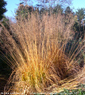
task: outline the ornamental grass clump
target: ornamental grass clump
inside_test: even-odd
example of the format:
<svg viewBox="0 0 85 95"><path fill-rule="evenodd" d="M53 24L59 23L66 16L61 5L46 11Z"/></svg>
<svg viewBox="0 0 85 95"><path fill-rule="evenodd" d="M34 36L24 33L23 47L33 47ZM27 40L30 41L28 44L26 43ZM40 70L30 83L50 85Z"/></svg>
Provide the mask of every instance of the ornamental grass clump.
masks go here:
<svg viewBox="0 0 85 95"><path fill-rule="evenodd" d="M6 58L8 54L9 56L10 54L10 61L8 57L7 59L11 62L7 62L13 70L5 87L4 88L5 91L8 92L22 93L48 93L59 92L63 90L63 88L67 88L70 89L75 87L78 83L78 78L82 77L80 75L80 73L81 69L77 61L79 60L76 60L75 62L74 57L75 57L79 54L80 50L78 53L75 54L75 52L70 59L65 53L66 49L66 46L69 40L71 40L73 36L72 35L71 27L73 24L73 20L71 20L70 25L65 26L65 22L63 21L64 17L65 16L60 15L60 14L56 16L57 15L50 15L50 16L47 14L43 15L41 19L38 14L31 14L31 17L27 17L29 18L27 19L22 20L22 18L18 21L15 23L11 23L10 29L11 31L11 35L9 32L2 24L3 28L3 29L1 37L2 37L3 44L7 52ZM84 47L81 47L81 51L82 49ZM3 37L4 35L4 39Z"/></svg>

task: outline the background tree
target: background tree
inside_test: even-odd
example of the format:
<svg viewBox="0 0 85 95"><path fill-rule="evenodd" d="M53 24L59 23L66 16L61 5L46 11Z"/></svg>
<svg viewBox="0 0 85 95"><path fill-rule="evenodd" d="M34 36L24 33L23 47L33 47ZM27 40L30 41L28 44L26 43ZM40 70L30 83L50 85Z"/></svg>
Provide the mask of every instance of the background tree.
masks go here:
<svg viewBox="0 0 85 95"><path fill-rule="evenodd" d="M80 37L83 39L84 35L85 24L84 27L82 22L85 21L83 19L85 15L84 13L85 9L83 8L80 9L79 8L76 12L75 16L77 16L77 20L76 18L75 23L73 27L74 32L76 33L75 38L77 37L78 40Z"/></svg>
<svg viewBox="0 0 85 95"><path fill-rule="evenodd" d="M72 20L74 17L73 13L70 7L68 6L65 10L64 14L65 16L64 20L66 25L70 24Z"/></svg>
<svg viewBox="0 0 85 95"><path fill-rule="evenodd" d="M45 8L50 7L54 7L58 4L63 6L65 8L67 6L71 5L72 1L73 0L36 0L37 3L36 6L38 5L38 7L44 7ZM29 4L27 3L32 4L33 4L34 1L32 0L19 0L25 3L25 4Z"/></svg>
<svg viewBox="0 0 85 95"><path fill-rule="evenodd" d="M73 0L37 0L40 4L45 5L47 5L47 2L50 7L51 5L51 7L56 5L57 4L64 5L62 6L66 5L65 6L69 4L70 5L72 1ZM29 1L30 0L28 0L28 1Z"/></svg>
<svg viewBox="0 0 85 95"><path fill-rule="evenodd" d="M26 18L27 20L28 16L28 12L30 15L33 10L34 10L32 6L25 5L21 3L20 4L17 10L16 11L16 19L19 20L21 16L21 18Z"/></svg>
<svg viewBox="0 0 85 95"><path fill-rule="evenodd" d="M85 9L83 8L79 9L78 9L76 13L76 14L78 18L79 23L81 24L81 20L84 18L85 14L84 13Z"/></svg>
<svg viewBox="0 0 85 95"><path fill-rule="evenodd" d="M71 13L72 11L69 6L68 6L65 11L66 16L67 15Z"/></svg>
<svg viewBox="0 0 85 95"><path fill-rule="evenodd" d="M57 14L55 13L61 13L62 15L63 11L62 5L59 5L59 4L53 8L53 13Z"/></svg>
<svg viewBox="0 0 85 95"><path fill-rule="evenodd" d="M7 4L4 0L0 0L0 21L3 17L3 14L7 11L5 7L6 3Z"/></svg>
<svg viewBox="0 0 85 95"><path fill-rule="evenodd" d="M3 25L4 25L7 30L9 30L9 24L10 26L9 19L5 16L3 16L2 21L1 21Z"/></svg>
<svg viewBox="0 0 85 95"><path fill-rule="evenodd" d="M81 22L85 15L84 12L85 9L83 8L79 9L78 9L76 13L76 14L78 18L79 27L79 31L83 30L82 29Z"/></svg>
<svg viewBox="0 0 85 95"><path fill-rule="evenodd" d="M39 12L40 14L44 14L49 10L44 9L46 8L41 8Z"/></svg>

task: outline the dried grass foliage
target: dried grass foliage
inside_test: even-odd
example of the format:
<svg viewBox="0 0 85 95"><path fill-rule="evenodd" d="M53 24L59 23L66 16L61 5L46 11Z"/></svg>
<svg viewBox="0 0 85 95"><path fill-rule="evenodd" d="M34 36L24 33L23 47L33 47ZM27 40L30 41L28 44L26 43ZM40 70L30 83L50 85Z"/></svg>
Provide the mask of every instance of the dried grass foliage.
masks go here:
<svg viewBox="0 0 85 95"><path fill-rule="evenodd" d="M71 32L72 34L71 27L73 23L73 19L68 26L65 26L64 20L63 22L64 17L59 14L58 16L54 15L48 16L48 14L43 15L41 20L38 14L31 14L31 17L28 17L28 19L22 19L16 23L12 23L10 27L11 31L12 31L12 35L10 35L9 31L8 31L4 28L3 34L2 35L2 39L4 35L4 37L3 41L4 45L8 52L11 56L10 65L12 67L13 71L5 88L6 91L15 91L21 93L25 91L25 93L44 92L49 92L62 91L64 87L65 88L71 88L71 86L69 85L73 84L74 86L77 85L78 81L77 82L78 78L82 77L81 75L80 77L78 76L82 73L79 73L80 69L79 64L75 61L73 60L74 58L78 53L70 58L65 54L65 47L70 38L71 39L72 39ZM12 83L12 87L11 85Z"/></svg>

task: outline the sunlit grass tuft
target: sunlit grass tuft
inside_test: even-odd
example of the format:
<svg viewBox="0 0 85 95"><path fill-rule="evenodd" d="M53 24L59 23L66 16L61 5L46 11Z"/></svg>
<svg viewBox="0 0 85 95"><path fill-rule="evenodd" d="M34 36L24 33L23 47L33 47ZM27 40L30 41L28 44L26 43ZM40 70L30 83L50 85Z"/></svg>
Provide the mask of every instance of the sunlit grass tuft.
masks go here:
<svg viewBox="0 0 85 95"><path fill-rule="evenodd" d="M31 18L30 16L27 21L27 19L24 19L24 22L22 19L16 23L11 23L11 27L10 28L12 35L6 29L5 27L3 31L2 32L2 38L3 38L4 35L4 39L2 39L3 42L3 44L6 48L9 55L11 56L10 65L13 70L12 74L11 74L8 82L5 88L6 91L10 92L29 93L35 93L40 92L38 93L44 92L42 93L49 92L59 92L63 90L63 88L75 88L75 87L78 83L78 78L83 77L81 76L80 75L80 67L78 63L78 60L74 61L74 60L83 48L85 46L82 46L80 50L76 53L73 53L70 58L65 54L66 50L66 46L69 40L71 40L73 36L70 35L72 34L71 27L73 23L73 19L70 23L70 25L65 26L65 24L63 20L64 17L60 15L56 16L54 15L48 16L47 14L42 16L42 18L41 19L37 13L36 17L35 14L31 14ZM81 74L84 75L84 74L85 73ZM79 49L78 47L77 50Z"/></svg>

